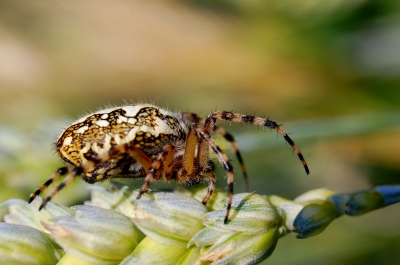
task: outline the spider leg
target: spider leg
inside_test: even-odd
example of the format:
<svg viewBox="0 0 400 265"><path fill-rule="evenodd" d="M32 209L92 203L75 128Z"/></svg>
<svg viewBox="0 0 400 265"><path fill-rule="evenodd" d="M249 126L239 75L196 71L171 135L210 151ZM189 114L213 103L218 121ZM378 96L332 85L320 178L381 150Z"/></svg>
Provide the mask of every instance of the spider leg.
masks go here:
<svg viewBox="0 0 400 265"><path fill-rule="evenodd" d="M209 147L208 145L204 143L204 139L198 137L194 130L192 125L189 132L187 140L187 144L191 145L191 148L195 148L193 139L190 143L188 140L189 140L189 136L191 137L196 136L197 150L197 155L189 149L190 153L188 152L184 152L186 153L185 157L189 158L190 157L195 157L197 164L201 166L200 167L204 169L206 167L209 160ZM197 115L198 114L187 112L183 112L182 115L188 120L196 124L203 124L204 120L204 119ZM208 130L211 133L212 128ZM188 154L193 154L194 155L190 155ZM186 148L185 151L187 150Z"/></svg>
<svg viewBox="0 0 400 265"><path fill-rule="evenodd" d="M86 172L92 168L96 165L100 163L102 163L122 153L128 152L130 156L131 156L145 169L146 173L148 173L152 162L150 158L139 148L129 144L124 144L122 145L116 146L111 149L111 150L95 159L89 160L82 164L83 173L84 172Z"/></svg>
<svg viewBox="0 0 400 265"><path fill-rule="evenodd" d="M247 172L245 165L238 147L234 138L233 135L232 135L224 129L222 127L214 126L214 131L218 134L222 136L229 142L230 142L237 158L241 167L241 169L243 174L243 178L245 183L245 191L248 192L249 190L249 184Z"/></svg>
<svg viewBox="0 0 400 265"><path fill-rule="evenodd" d="M56 187L49 196L44 199L39 209L40 210L62 189L74 179L79 175L91 169L97 165L106 161L119 154L127 152L140 163L147 173L149 172L151 165L151 159L140 149L134 146L127 144L114 147L108 152L104 154L97 158L90 160L86 161L79 166L74 167L59 186ZM61 176L66 174L68 171L68 167L63 167L56 171L51 178L42 185L30 198L29 203L35 199L43 190L51 184L57 179ZM103 179L96 179L93 182L99 181Z"/></svg>
<svg viewBox="0 0 400 265"><path fill-rule="evenodd" d="M181 115L187 119L187 120L192 122L195 123L202 124L204 120L203 118L202 118L198 115L194 113L188 112L182 112Z"/></svg>
<svg viewBox="0 0 400 265"><path fill-rule="evenodd" d="M194 166L195 154L196 150L198 141L198 137L195 130L193 128L193 124L190 128L186 138L185 152L184 152L182 169L178 172L177 180L179 183L181 179L185 179L185 177L192 174L194 170L195 164Z"/></svg>
<svg viewBox="0 0 400 265"><path fill-rule="evenodd" d="M228 198L226 215L224 219L224 223L226 224L229 216L232 203L233 191L234 178L233 175L233 168L229 161L228 157L224 154L220 148L215 142L208 131L204 126L198 125L194 125L193 127L196 131L199 137L203 139L211 148L217 156L218 159L223 166L226 172L227 172L228 192Z"/></svg>
<svg viewBox="0 0 400 265"><path fill-rule="evenodd" d="M162 151L152 163L147 175L146 176L136 199L140 199L143 194L147 191L150 184L154 179L158 179L162 176L159 173L160 169L163 165L164 164L163 174L167 180L169 176L169 180L172 175L172 164L175 152L174 148L176 148L171 144L167 144L169 145L164 146Z"/></svg>
<svg viewBox="0 0 400 265"><path fill-rule="evenodd" d="M195 125L191 125L186 139L186 143L184 155L184 162L182 168L178 172L176 181L179 183L190 183L198 181L199 175L203 176L201 178L209 181L208 191L202 202L204 205L209 201L213 192L215 188L216 179L214 173L214 166L213 162L209 158L209 145L205 142L203 138L199 138L199 137L195 129ZM198 165L198 171L194 172L191 170L195 163ZM196 147L197 149L197 156L196 153Z"/></svg>
<svg viewBox="0 0 400 265"><path fill-rule="evenodd" d="M212 195L214 190L215 190L216 179L214 174L211 174L210 177L209 184L208 188L207 193L202 202L205 206L208 203Z"/></svg>
<svg viewBox="0 0 400 265"><path fill-rule="evenodd" d="M205 172L207 176L204 177L209 180L209 184L208 188L207 193L202 202L205 206L208 203L215 189L216 179L214 172L215 167L212 161L209 161L209 165L210 164L207 171Z"/></svg>
<svg viewBox="0 0 400 265"><path fill-rule="evenodd" d="M171 171L172 163L174 152L174 146L170 145L165 146L160 154L156 160L152 162L150 158L139 148L129 144L124 144L113 148L105 154L94 160L88 161L82 165L84 172L94 167L96 164L104 162L121 153L128 152L145 170L147 174L144 181L142 185L137 199L141 199L140 198L144 192L146 192L151 181L155 178L155 174L159 169L164 161L166 155L168 160L167 169L164 174L171 176ZM171 159L171 155L167 156L169 154L173 154Z"/></svg>
<svg viewBox="0 0 400 265"><path fill-rule="evenodd" d="M68 173L68 168L66 167L61 167L53 174L51 178L46 181L43 185L32 194L28 202L29 203L30 203L39 195L49 186L54 182L60 177Z"/></svg>
<svg viewBox="0 0 400 265"><path fill-rule="evenodd" d="M170 180L172 177L172 169L173 161L175 153L175 146L171 144L169 144L163 148L163 152L165 156L165 158L163 170L163 176L166 180Z"/></svg>
<svg viewBox="0 0 400 265"><path fill-rule="evenodd" d="M83 172L81 167L75 167L64 179L59 186L57 186L56 190L55 188L49 196L44 199L40 207L39 206L39 211L45 207L48 202L62 189L73 180L75 179L75 177L79 175Z"/></svg>
<svg viewBox="0 0 400 265"><path fill-rule="evenodd" d="M238 147L234 138L232 134L231 134L221 127L212 125L214 126L209 127L205 127L210 131L212 128L215 133L216 133L224 137L227 141L231 143L233 149L238 160L243 174L243 178L245 183L245 191L248 192L249 190L249 184L247 172L245 165ZM198 114L187 112L183 112L182 115L188 120L195 123L200 124L204 124L204 119L197 115ZM201 141L203 140L200 140L200 147L201 145ZM207 153L208 151L208 145L207 147ZM201 151L200 154L202 153Z"/></svg>
<svg viewBox="0 0 400 265"><path fill-rule="evenodd" d="M250 115L246 115L242 114L225 111L217 111L208 116L204 123L206 128L213 128L215 124L216 120L225 120L229 121L249 123L266 127L271 129L275 129L289 144L296 153L302 163L307 174L309 174L309 169L307 164L302 154L299 149L294 142L282 128L274 121L267 119Z"/></svg>

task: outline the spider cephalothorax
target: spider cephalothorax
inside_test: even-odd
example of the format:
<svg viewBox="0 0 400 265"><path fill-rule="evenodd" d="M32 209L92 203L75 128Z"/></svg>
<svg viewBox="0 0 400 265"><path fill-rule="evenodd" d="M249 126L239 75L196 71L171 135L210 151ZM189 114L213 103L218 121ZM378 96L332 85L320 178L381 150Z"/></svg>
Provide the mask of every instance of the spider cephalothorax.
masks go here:
<svg viewBox="0 0 400 265"><path fill-rule="evenodd" d="M105 109L86 116L78 120L68 127L60 136L56 145L56 149L61 158L67 163L67 167L62 167L31 196L29 202L33 201L42 191L62 175L68 174L60 185L44 200L40 208L44 207L61 189L79 175L88 183L93 183L107 179L116 178L144 178L137 200L147 191L150 183L155 180L175 180L181 184L195 184L201 182L209 182L208 192L203 201L204 205L208 202L215 187L215 179L213 162L210 157L210 148L216 155L219 161L223 166L227 174L228 190L227 212L224 222L228 220L233 194L233 174L232 167L227 157L216 144L211 135L216 132L221 135L232 144L242 169L247 188L248 187L246 171L240 153L233 137L222 128L215 125L216 120L224 120L254 124L274 129L283 136L297 154L303 164L307 174L309 173L307 165L300 151L288 135L276 122L263 118L224 111L214 112L204 119L193 113L183 112L174 113L149 104L137 104Z"/></svg>

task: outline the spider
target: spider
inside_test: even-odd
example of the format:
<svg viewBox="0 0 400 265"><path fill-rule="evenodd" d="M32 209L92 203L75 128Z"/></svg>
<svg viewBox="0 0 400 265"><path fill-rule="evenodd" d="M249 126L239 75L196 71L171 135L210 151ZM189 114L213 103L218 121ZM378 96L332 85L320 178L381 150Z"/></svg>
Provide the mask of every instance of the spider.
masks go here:
<svg viewBox="0 0 400 265"><path fill-rule="evenodd" d="M228 187L227 211L223 223L227 223L232 202L234 178L232 166L228 158L212 138L213 133L219 134L230 142L235 152L242 170L244 179L248 191L248 180L246 170L240 153L233 136L221 127L214 124L219 120L249 123L275 129L290 145L297 154L304 167L307 174L309 174L308 166L299 149L285 131L274 121L268 119L226 111L218 111L211 114L204 119L193 113L185 112L172 112L150 104L136 104L102 110L86 116L78 120L68 127L59 137L56 144L56 151L67 165L58 169L29 199L30 204L42 191L63 175L66 175L63 181L42 201L39 211L61 190L79 175L90 184L112 178L145 178L136 199L141 197L148 189L151 182L155 180L175 180L180 184L196 184L200 182L208 182L208 191L203 200L203 205L208 202L215 188L216 178L214 172L214 167L210 154L210 149L213 151L226 172Z"/></svg>

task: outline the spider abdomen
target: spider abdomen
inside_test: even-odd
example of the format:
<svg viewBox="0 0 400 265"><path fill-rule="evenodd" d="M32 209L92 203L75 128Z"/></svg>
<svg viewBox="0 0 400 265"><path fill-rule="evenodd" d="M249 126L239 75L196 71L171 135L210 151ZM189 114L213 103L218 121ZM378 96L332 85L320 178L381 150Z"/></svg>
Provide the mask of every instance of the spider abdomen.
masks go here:
<svg viewBox="0 0 400 265"><path fill-rule="evenodd" d="M56 145L56 149L61 158L65 161L75 166L80 166L88 161L96 159L112 150L117 146L121 146L127 144L140 148L147 156L152 157L158 154L165 145L179 141L186 137L187 127L185 123L179 119L177 114L164 110L148 104L143 104L106 109L93 113L78 120L69 126L60 136ZM114 157L109 161L93 166L84 172L84 179L90 182L94 182L120 175L124 175L124 177L141 177L137 165L135 170L136 161L128 154L121 154Z"/></svg>

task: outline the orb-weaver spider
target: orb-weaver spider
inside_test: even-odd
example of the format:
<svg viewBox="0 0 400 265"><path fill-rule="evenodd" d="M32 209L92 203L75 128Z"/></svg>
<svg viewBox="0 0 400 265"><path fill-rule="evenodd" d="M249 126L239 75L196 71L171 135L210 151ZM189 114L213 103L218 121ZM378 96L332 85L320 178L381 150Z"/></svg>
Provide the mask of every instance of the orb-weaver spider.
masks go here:
<svg viewBox="0 0 400 265"><path fill-rule="evenodd" d="M209 183L208 192L203 201L203 205L209 201L215 187L216 178L214 174L214 167L209 152L211 148L227 173L228 191L227 210L224 223L228 221L232 201L234 180L232 166L227 157L213 139L211 134L216 133L221 135L232 144L241 166L247 187L247 173L238 148L232 135L227 132L221 127L215 126L216 120L223 120L248 123L263 126L277 131L290 145L297 154L303 165L308 175L309 171L307 164L300 151L285 131L274 121L268 119L226 111L218 111L211 114L204 119L193 113L183 112L171 112L149 104L136 104L102 110L86 116L78 120L68 127L60 136L56 145L56 149L61 158L67 163L67 167L62 167L31 196L29 202L33 201L43 190L63 175L67 175L58 187L41 203L41 210L58 192L79 175L88 183L93 183L113 178L144 178L137 200L147 191L150 183L155 180L175 180L181 184L193 184L205 181Z"/></svg>

